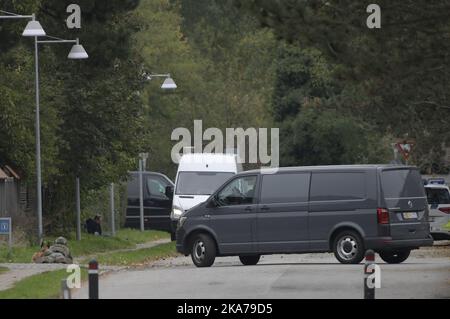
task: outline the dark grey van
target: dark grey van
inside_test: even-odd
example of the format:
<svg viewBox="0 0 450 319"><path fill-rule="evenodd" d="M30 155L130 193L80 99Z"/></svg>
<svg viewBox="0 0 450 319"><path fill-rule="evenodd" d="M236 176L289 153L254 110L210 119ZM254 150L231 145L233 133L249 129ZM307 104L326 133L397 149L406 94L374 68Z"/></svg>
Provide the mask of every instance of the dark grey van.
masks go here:
<svg viewBox="0 0 450 319"><path fill-rule="evenodd" d="M334 252L335 256L341 263L352 264L361 262L366 249L374 249L387 263L400 263L407 259L412 249L432 245L428 220L428 207L419 171L412 166L350 165L346 166L329 166L280 168L276 172L260 170L248 171L238 174L223 185L205 202L184 213L179 221L177 231L177 250L186 255L190 254L195 265L201 267L212 266L216 256L238 255L244 265L253 265L257 263L263 254L326 252Z"/></svg>
<svg viewBox="0 0 450 319"><path fill-rule="evenodd" d="M144 215L144 228L171 232L171 224L170 215L172 207L172 200L174 183L165 175L160 173L144 171L143 173L143 193ZM140 203L139 180L139 172L130 172L130 177L127 184L127 203L125 227L132 228L140 228Z"/></svg>

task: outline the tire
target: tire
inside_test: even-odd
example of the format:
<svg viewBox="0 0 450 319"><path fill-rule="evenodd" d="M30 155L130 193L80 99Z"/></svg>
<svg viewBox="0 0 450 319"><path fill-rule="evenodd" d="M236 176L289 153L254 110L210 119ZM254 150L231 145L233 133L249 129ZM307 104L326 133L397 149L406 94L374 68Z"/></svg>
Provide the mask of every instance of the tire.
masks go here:
<svg viewBox="0 0 450 319"><path fill-rule="evenodd" d="M379 255L384 262L391 264L396 264L401 263L407 259L409 257L411 250L402 250L400 251L389 251L379 252Z"/></svg>
<svg viewBox="0 0 450 319"><path fill-rule="evenodd" d="M242 264L245 265L255 265L259 262L260 258L260 255L248 255L246 256L239 256L239 258Z"/></svg>
<svg viewBox="0 0 450 319"><path fill-rule="evenodd" d="M350 230L346 230L337 234L334 239L333 244L333 251L336 258L340 263L345 264L358 264L363 260L365 251L363 242L360 235L355 231Z"/></svg>
<svg viewBox="0 0 450 319"><path fill-rule="evenodd" d="M216 255L216 246L214 241L209 235L203 234L198 234L193 238L191 248L191 258L196 267L210 267L214 263Z"/></svg>

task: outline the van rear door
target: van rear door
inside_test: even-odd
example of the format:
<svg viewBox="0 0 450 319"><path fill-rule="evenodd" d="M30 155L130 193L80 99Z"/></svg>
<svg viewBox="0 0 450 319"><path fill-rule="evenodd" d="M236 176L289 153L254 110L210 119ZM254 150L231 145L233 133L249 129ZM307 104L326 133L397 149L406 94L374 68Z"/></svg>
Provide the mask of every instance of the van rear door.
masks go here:
<svg viewBox="0 0 450 319"><path fill-rule="evenodd" d="M390 234L393 239L421 239L429 237L428 208L425 192L419 171L416 168L407 167L403 168L395 168L383 169L381 172L381 195L384 200L384 205L389 211Z"/></svg>

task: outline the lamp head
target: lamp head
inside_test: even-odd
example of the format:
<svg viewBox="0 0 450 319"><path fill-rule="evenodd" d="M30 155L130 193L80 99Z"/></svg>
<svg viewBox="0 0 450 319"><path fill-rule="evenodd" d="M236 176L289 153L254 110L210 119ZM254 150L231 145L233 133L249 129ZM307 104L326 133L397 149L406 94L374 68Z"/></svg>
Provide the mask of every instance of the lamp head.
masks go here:
<svg viewBox="0 0 450 319"><path fill-rule="evenodd" d="M88 55L83 46L79 44L78 39L76 44L72 46L71 50L68 55L68 58L71 59L87 59L88 57Z"/></svg>
<svg viewBox="0 0 450 319"><path fill-rule="evenodd" d="M173 79L170 76L166 78L161 87L163 89L167 90L176 89L177 87L177 86Z"/></svg>
<svg viewBox="0 0 450 319"><path fill-rule="evenodd" d="M32 37L41 36L45 36L46 34L44 30L39 22L35 20L31 20L33 21L29 21L22 34L22 36Z"/></svg>

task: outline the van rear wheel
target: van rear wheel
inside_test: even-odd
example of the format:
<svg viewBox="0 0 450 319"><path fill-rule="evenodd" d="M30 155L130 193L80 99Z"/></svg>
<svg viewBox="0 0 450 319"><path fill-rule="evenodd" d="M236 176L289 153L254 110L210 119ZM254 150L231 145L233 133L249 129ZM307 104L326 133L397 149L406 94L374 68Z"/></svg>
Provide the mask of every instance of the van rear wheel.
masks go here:
<svg viewBox="0 0 450 319"><path fill-rule="evenodd" d="M260 258L260 255L248 255L246 256L239 256L239 258L242 264L245 265L255 265L259 262Z"/></svg>
<svg viewBox="0 0 450 319"><path fill-rule="evenodd" d="M401 251L387 251L379 252L379 255L384 262L391 264L396 264L401 263L407 259L409 257L411 250L403 250Z"/></svg>
<svg viewBox="0 0 450 319"><path fill-rule="evenodd" d="M216 255L216 246L214 241L209 235L203 234L197 234L193 239L191 247L191 258L194 264L198 267L210 267L214 263Z"/></svg>
<svg viewBox="0 0 450 319"><path fill-rule="evenodd" d="M347 264L358 264L363 260L364 256L364 247L363 242L360 236L357 232L350 230L346 230L341 232L334 238L333 245L333 251L336 258L340 263Z"/></svg>

